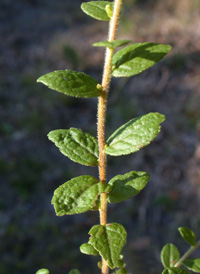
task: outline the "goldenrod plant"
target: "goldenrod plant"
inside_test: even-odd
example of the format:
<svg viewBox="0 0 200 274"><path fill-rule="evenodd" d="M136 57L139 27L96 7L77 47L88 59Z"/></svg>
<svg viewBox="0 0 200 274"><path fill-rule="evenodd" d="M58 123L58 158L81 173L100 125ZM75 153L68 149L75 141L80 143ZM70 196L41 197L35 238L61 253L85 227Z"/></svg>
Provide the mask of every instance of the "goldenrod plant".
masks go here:
<svg viewBox="0 0 200 274"><path fill-rule="evenodd" d="M93 226L89 232L90 237L87 243L83 243L80 248L81 252L88 255L100 256L101 260L98 264L102 274L108 274L110 269L116 274L124 274L128 273L123 259L122 250L126 243L127 235L126 229L120 223L107 223L107 216L108 203L118 203L127 200L140 193L149 180L150 176L147 172L134 170L122 175L117 175L109 180L106 175L107 165L107 155L115 157L134 153L146 146L158 135L161 129L160 124L164 122L165 116L159 113L149 113L139 117L135 117L114 131L106 141L105 136L105 126L108 94L112 77L130 77L141 73L161 60L171 50L172 46L149 42L132 44L130 40L116 40L117 31L123 0L115 0L114 2L104 1L98 1L84 2L81 6L82 11L95 19L109 22L107 41L94 42L93 46L106 48L102 82L98 83L94 78L84 73L70 70L58 70L42 76L37 80L50 88L69 96L84 98L98 97L97 138L79 129L75 128L54 130L49 133L48 137L64 155L79 164L99 168L99 179L89 175L80 176L70 179L55 190L52 201L57 216L85 213L87 210L99 211L100 217L100 223ZM161 256L164 269L163 274L183 274L189 272L179 267L183 265L192 270L200 269L200 261L185 261L185 257L180 258L179 252L173 244L168 244L163 248ZM190 253L200 245L194 238L193 232L186 228L180 228L181 234L191 246ZM48 269L40 269L36 274L49 274ZM80 274L79 270L73 269L69 274ZM124 48L118 50L119 46Z"/></svg>

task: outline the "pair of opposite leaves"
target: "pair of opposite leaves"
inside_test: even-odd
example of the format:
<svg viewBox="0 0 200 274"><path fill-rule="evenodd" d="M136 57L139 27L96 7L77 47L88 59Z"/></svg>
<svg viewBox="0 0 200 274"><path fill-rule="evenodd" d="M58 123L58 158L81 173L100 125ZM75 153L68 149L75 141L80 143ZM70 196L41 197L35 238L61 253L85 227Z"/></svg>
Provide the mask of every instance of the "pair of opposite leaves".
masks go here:
<svg viewBox="0 0 200 274"><path fill-rule="evenodd" d="M146 42L144 43L137 43L127 46L120 50L113 56L112 61L112 75L115 77L128 77L136 75L144 71L154 65L158 62L170 51L171 47L167 45ZM102 89L100 84L92 77L84 73L70 70L59 70L57 71L51 72L40 77L37 81L42 83L46 85L52 89L70 96L87 98L100 96ZM115 48L116 47L121 46L130 42L130 40L117 40L113 41L104 41L93 44L97 46L111 47Z"/></svg>
<svg viewBox="0 0 200 274"><path fill-rule="evenodd" d="M129 77L138 74L152 66L163 58L170 50L172 46L153 43L137 43L128 46L120 50L113 56L112 61L112 75L116 77ZM89 76L85 74L78 72L68 70L64 71L57 71L44 75L37 80L47 85L51 88L64 93L71 96L80 97L95 97L100 95L101 91L101 86L96 80ZM81 6L82 10L88 15L98 20L109 21L113 10L113 3L106 1L90 1L92 2L83 3ZM105 41L101 41L93 44L93 46L104 47L108 47L114 49L125 45L131 42L131 40L123 40ZM64 85L65 80L68 80L66 85ZM75 84L74 89L73 84ZM77 84L79 86L77 89Z"/></svg>
<svg viewBox="0 0 200 274"><path fill-rule="evenodd" d="M113 156L127 155L128 154L133 153L139 150L143 147L147 145L157 136L160 131L160 124L165 120L165 116L161 114L157 113L151 113L135 118L126 123L117 129L108 139L106 143L105 150L106 154ZM81 129L71 128L67 130L61 129L52 131L48 134L48 138L54 143L64 155L70 158L71 160L87 166L94 166L98 165L98 159L99 155L98 148L98 142L96 138L89 134L84 132Z"/></svg>

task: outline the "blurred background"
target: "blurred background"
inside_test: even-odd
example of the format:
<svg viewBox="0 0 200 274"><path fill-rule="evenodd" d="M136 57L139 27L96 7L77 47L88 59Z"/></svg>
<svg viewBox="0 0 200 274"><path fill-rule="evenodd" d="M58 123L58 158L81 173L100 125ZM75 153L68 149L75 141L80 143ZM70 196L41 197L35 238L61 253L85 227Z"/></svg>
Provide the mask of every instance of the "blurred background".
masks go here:
<svg viewBox="0 0 200 274"><path fill-rule="evenodd" d="M107 39L107 23L94 20L83 13L80 8L81 0L0 0L0 131L0 255L0 274L33 274L40 268L44 267L50 269L50 273L65 274L72 268L78 268L85 274L101 272L96 268L97 258L84 255L79 252L79 246L88 240L88 232L91 226L99 222L98 212L62 217L56 217L51 201L54 190L60 185L73 177L86 174L98 176L97 168L84 167L74 163L62 155L56 147L46 137L49 131L61 128L77 127L96 136L96 115L97 99L75 99L55 92L35 82L38 77L50 71L67 68L86 72L101 82L104 49L91 47L92 43ZM137 196L127 202L111 205L109 209L109 222L121 222L128 230L128 243L124 250L128 271L133 274L160 274L162 269L159 256L162 246L168 242L174 242L183 253L188 247L181 239L177 231L178 226L188 226L200 237L200 118L200 0L126 0L123 10L117 39L129 39L135 42L153 42L169 44L173 46L171 53L158 64L140 75L130 78L113 79L109 99L107 123L107 137L122 124L136 116L152 112L161 112L168 118L162 127L162 131L151 145L132 155L108 158L108 180L118 174L123 174L132 170L142 170L150 173L151 179L146 188Z"/></svg>

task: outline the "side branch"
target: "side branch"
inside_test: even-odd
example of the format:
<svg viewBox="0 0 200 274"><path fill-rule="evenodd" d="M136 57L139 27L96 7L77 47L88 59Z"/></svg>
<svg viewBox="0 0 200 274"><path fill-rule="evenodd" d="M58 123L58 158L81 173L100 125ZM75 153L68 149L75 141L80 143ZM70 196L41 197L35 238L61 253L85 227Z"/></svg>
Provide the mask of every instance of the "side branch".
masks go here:
<svg viewBox="0 0 200 274"><path fill-rule="evenodd" d="M191 246L188 250L179 260L174 266L174 267L178 267L177 268L181 266L184 261L200 246L200 241L198 241L195 246Z"/></svg>

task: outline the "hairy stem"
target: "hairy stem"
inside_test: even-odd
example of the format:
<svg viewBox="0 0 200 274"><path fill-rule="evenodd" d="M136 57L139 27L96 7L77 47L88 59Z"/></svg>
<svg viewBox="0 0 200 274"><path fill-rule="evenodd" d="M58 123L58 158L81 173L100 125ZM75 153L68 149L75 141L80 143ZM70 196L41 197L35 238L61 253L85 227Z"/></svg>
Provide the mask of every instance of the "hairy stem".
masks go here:
<svg viewBox="0 0 200 274"><path fill-rule="evenodd" d="M112 63L111 65L114 49L106 48L105 61L103 74L102 81L102 92L99 98L98 107L98 116L97 120L98 130L99 155L99 178L101 182L106 183L106 155L104 151L105 145L105 124L106 116L107 98L109 90L112 73ZM110 21L109 28L108 40L111 41L115 40L116 38L117 29L123 0L114 0L114 8L112 17ZM99 213L100 211L100 224L103 225L107 224L107 194L102 192L101 197L101 203ZM102 258L102 274L109 274L109 268L105 260Z"/></svg>
<svg viewBox="0 0 200 274"><path fill-rule="evenodd" d="M198 241L195 246L191 246L186 252L179 260L174 266L174 267L178 267L177 268L181 266L184 260L185 260L197 249L200 245L200 241Z"/></svg>

